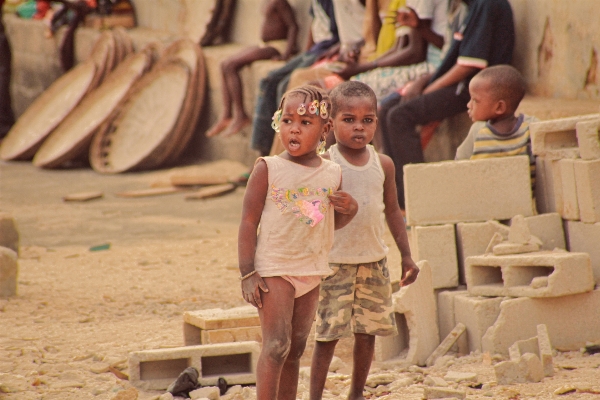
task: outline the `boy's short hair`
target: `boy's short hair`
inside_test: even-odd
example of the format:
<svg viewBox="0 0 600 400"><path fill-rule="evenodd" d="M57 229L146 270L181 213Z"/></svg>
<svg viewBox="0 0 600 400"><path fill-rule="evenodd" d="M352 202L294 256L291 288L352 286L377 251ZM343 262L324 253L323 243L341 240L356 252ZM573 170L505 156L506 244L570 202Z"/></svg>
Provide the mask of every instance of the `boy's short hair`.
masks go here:
<svg viewBox="0 0 600 400"><path fill-rule="evenodd" d="M517 69L509 65L498 65L486 68L479 72L475 77L482 79L488 79L491 84L493 95L497 100L502 100L506 101L509 108L513 111L517 109L526 92L526 83L522 75Z"/></svg>
<svg viewBox="0 0 600 400"><path fill-rule="evenodd" d="M330 97L332 105L331 118L335 117L344 100L349 97L362 97L367 98L372 101L374 109L377 110L377 99L376 95L370 86L358 81L346 81L333 88L330 93Z"/></svg>

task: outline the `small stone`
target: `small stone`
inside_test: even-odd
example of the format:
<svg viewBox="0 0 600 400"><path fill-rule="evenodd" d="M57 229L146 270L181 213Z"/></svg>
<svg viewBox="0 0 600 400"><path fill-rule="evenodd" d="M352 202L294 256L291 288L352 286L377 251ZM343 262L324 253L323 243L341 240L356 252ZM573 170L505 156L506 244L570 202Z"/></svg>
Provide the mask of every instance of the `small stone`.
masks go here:
<svg viewBox="0 0 600 400"><path fill-rule="evenodd" d="M206 387L198 389L197 389L189 393L191 399L194 400L198 399L205 398L212 400L218 400L220 397L220 391L218 387Z"/></svg>
<svg viewBox="0 0 600 400"><path fill-rule="evenodd" d="M157 399L160 400L173 400L173 395L170 393L168 392L163 394Z"/></svg>
<svg viewBox="0 0 600 400"><path fill-rule="evenodd" d="M446 355L439 358L435 361L434 366L437 369L442 369L447 368L455 363L455 357L454 357L450 355Z"/></svg>
<svg viewBox="0 0 600 400"><path fill-rule="evenodd" d="M393 392L401 388L404 388L410 386L414 383L413 379L409 378L400 378L389 384L389 387Z"/></svg>
<svg viewBox="0 0 600 400"><path fill-rule="evenodd" d="M408 371L414 373L423 373L423 369L421 367L414 365L412 365L408 367Z"/></svg>
<svg viewBox="0 0 600 400"><path fill-rule="evenodd" d="M428 386L448 387L448 384L445 379L438 377L427 376L424 380L423 383Z"/></svg>
<svg viewBox="0 0 600 400"><path fill-rule="evenodd" d="M443 377L447 381L451 381L459 383L464 381L469 382L477 382L477 375L476 373L464 372L450 371Z"/></svg>
<svg viewBox="0 0 600 400"><path fill-rule="evenodd" d="M576 387L575 387L571 385L567 385L559 387L555 391L554 389L554 394L557 395L562 395L572 393L576 391L577 390Z"/></svg>
<svg viewBox="0 0 600 400"><path fill-rule="evenodd" d="M243 387L240 385L236 385L229 388L226 393L228 395L232 395L241 394L243 390Z"/></svg>
<svg viewBox="0 0 600 400"><path fill-rule="evenodd" d="M112 400L137 400L139 394L136 388L128 388L128 389L118 392L117 395L112 398Z"/></svg>
<svg viewBox="0 0 600 400"><path fill-rule="evenodd" d="M466 399L466 391L457 390L453 389L446 388L432 387L424 387L424 399L436 399L449 398Z"/></svg>
<svg viewBox="0 0 600 400"><path fill-rule="evenodd" d="M90 371L96 374L100 374L108 372L109 370L110 365L105 363L96 363L90 367Z"/></svg>
<svg viewBox="0 0 600 400"><path fill-rule="evenodd" d="M329 371L332 372L336 372L341 369L345 367L345 363L339 357L335 356L334 356L329 366Z"/></svg>
<svg viewBox="0 0 600 400"><path fill-rule="evenodd" d="M367 379L366 385L372 388L374 388L380 385L386 385L391 383L394 382L396 377L392 374L386 373L382 373L378 374L370 375Z"/></svg>

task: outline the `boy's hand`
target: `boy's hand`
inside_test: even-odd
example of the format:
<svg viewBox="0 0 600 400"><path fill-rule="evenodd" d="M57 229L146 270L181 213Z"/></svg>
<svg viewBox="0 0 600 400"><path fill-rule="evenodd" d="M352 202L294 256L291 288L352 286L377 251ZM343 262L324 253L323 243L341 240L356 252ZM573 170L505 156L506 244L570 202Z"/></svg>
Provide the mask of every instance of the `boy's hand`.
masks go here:
<svg viewBox="0 0 600 400"><path fill-rule="evenodd" d="M355 215L358 210L358 204L356 200L348 193L343 191L336 191L329 196L331 203L334 207L334 210L340 213L345 214Z"/></svg>
<svg viewBox="0 0 600 400"><path fill-rule="evenodd" d="M401 287L407 286L415 282L420 271L419 269L411 257L407 257L402 259L402 274L400 284Z"/></svg>
<svg viewBox="0 0 600 400"><path fill-rule="evenodd" d="M262 308L262 305L260 291L267 292L269 291L267 285L257 272L255 274L245 279L241 282L242 293L244 300L252 305L257 308Z"/></svg>

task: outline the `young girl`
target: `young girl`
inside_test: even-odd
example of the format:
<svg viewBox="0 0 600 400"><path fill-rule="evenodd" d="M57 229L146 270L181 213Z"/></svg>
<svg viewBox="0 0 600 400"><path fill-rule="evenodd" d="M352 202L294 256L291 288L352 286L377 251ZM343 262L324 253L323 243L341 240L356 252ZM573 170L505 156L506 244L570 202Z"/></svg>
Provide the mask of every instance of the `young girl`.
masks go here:
<svg viewBox="0 0 600 400"><path fill-rule="evenodd" d="M333 242L333 231L346 225L357 212L358 204L349 194L338 190L341 185L341 170L338 165L319 156L316 149L324 147L325 139L330 127L329 116L331 107L327 94L316 87L305 86L288 91L282 98L279 109L273 117L273 128L278 131L285 151L276 156L258 158L249 180L244 200L238 247L243 296L246 301L258 308L262 330L262 350L257 367L257 398L262 400L271 399L296 399L299 364L316 312L321 278L331 272L328 266L328 254Z"/></svg>

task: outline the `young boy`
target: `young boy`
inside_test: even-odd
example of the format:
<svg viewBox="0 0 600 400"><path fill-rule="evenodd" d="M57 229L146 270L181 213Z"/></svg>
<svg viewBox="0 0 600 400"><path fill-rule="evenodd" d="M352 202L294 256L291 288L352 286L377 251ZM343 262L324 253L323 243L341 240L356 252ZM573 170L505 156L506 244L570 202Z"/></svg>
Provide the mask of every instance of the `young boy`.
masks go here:
<svg viewBox="0 0 600 400"><path fill-rule="evenodd" d="M285 0L267 0L267 4L263 4L264 8L264 18L261 30L261 41L260 45L247 48L221 62L223 105L223 111L219 119L206 133L206 137L212 137L222 132L222 136L229 136L237 133L252 121L243 108L243 92L241 79L239 73L241 68L256 61L271 59L287 61L296 51L296 40L299 29L295 19L294 12L290 4Z"/></svg>
<svg viewBox="0 0 600 400"><path fill-rule="evenodd" d="M372 89L363 83L355 81L342 83L331 91L333 129L337 143L331 147L325 157L341 165L344 187L359 203L358 212L352 222L335 233L334 244L329 256L329 260L333 273L322 281L317 316L316 341L311 370L310 400L321 399L329 367L338 339L354 333L354 359L351 386L348 399L363 399L363 391L373 356L376 335L386 336L397 333L392 308L392 292L389 273L386 263L387 247L383 242L384 226L384 216L402 256L402 286L410 284L416 280L419 271L411 257L405 225L397 200L393 162L388 156L378 154L369 143L373 138L377 124L377 99Z"/></svg>
<svg viewBox="0 0 600 400"><path fill-rule="evenodd" d="M531 152L529 125L538 119L523 114L515 115L516 110L525 94L526 86L524 79L514 67L507 65L499 65L484 69L473 77L469 85L469 91L471 98L467 105L469 116L474 122L466 138L457 150L455 160L474 159L520 155L529 155L532 168L532 179L535 166L535 160Z"/></svg>

